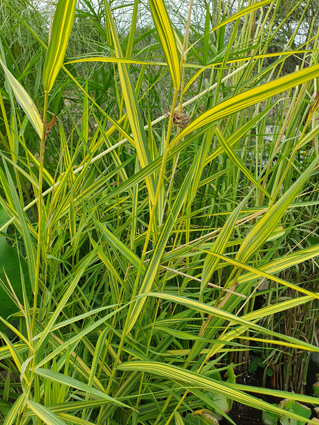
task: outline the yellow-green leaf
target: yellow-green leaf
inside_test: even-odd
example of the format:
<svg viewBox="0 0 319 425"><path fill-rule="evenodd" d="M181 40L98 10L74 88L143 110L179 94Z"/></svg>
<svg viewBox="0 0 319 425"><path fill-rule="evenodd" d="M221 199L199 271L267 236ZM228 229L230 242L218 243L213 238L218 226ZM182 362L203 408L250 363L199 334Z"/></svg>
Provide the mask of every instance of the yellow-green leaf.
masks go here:
<svg viewBox="0 0 319 425"><path fill-rule="evenodd" d="M65 54L73 24L76 4L76 0L59 0L56 8L52 28L51 39L48 48L43 71L43 80L44 90L49 93L52 88L55 80L63 64Z"/></svg>
<svg viewBox="0 0 319 425"><path fill-rule="evenodd" d="M264 0L260 2L257 2L254 4L248 7L243 9L237 13L231 16L212 29L210 32L212 32L223 26L240 18L241 17L246 15L257 9L267 5L273 2L273 0Z"/></svg>
<svg viewBox="0 0 319 425"><path fill-rule="evenodd" d="M149 2L154 22L168 65L173 82L174 88L178 90L180 86L181 77L180 60L178 54L178 52L175 35L171 25L165 5L163 0L150 0Z"/></svg>
<svg viewBox="0 0 319 425"><path fill-rule="evenodd" d="M184 425L184 423L181 416L180 415L176 410L174 413L175 425Z"/></svg>
<svg viewBox="0 0 319 425"><path fill-rule="evenodd" d="M300 250L294 252L281 258L277 258L270 262L259 267L258 270L261 272L265 271L274 274L300 263L306 261L315 257L319 255L319 245L316 245ZM241 275L237 279L238 285L252 280L258 277L253 273L249 272Z"/></svg>
<svg viewBox="0 0 319 425"><path fill-rule="evenodd" d="M228 218L220 233L211 248L211 251L220 253L220 254L224 253L228 242L233 232L236 222L241 211L243 207L247 202L248 195L235 209L232 213ZM219 258L215 256L207 255L204 263L202 275L201 280L201 286L200 293L202 297L203 292L215 270L219 262Z"/></svg>
<svg viewBox="0 0 319 425"><path fill-rule="evenodd" d="M44 424L49 425L67 425L66 422L59 418L52 412L46 407L40 404L30 400L28 400L27 403L30 409L34 412L36 416L42 420Z"/></svg>
<svg viewBox="0 0 319 425"><path fill-rule="evenodd" d="M256 2L255 4L251 5L248 7L241 10L235 14L226 19L216 26L211 30L210 30L208 34L209 34L226 25L227 24L236 20L256 10L273 2L273 0L264 0L260 2ZM193 44L188 50L189 50L197 44L201 39L205 37L205 33L203 37L202 37Z"/></svg>
<svg viewBox="0 0 319 425"><path fill-rule="evenodd" d="M170 302L179 304L195 310L201 312L217 317L230 322L234 324L242 325L246 327L257 331L262 333L266 335L270 335L276 338L281 339L288 342L293 343L300 349L305 349L312 351L319 352L319 348L306 342L297 339L265 328L250 321L247 321L242 318L223 310L195 300L182 296L173 295L173 294L149 292L143 296L148 296L167 300Z"/></svg>
<svg viewBox="0 0 319 425"><path fill-rule="evenodd" d="M200 250L213 256L215 256L221 260L222 260L233 265L239 269L241 268L249 271L253 273L257 276L262 278L266 278L270 280L275 281L280 284L284 286L288 287L297 291L313 297L319 299L319 295L300 286L291 283L270 274L264 271L260 271L259 269L252 267L242 262L237 261L230 258L226 256L210 251Z"/></svg>
<svg viewBox="0 0 319 425"><path fill-rule="evenodd" d="M105 57L99 56L97 57L89 57L73 60L65 63L64 65L76 63L93 62L114 63L130 64L145 65L160 65L164 66L168 65L164 62L155 62L136 60L126 58L112 57Z"/></svg>
<svg viewBox="0 0 319 425"><path fill-rule="evenodd" d="M193 386L205 389L209 388L213 392L221 395L225 397L253 407L262 410L272 411L281 414L283 414L301 421L302 418L292 412L284 411L277 406L251 396L242 391L238 390L236 384L227 385L223 382L220 382L200 374L167 364L156 362L151 362L137 361L135 362L131 362L123 363L116 368L120 370L131 371L140 371L158 375L178 382L185 382L185 388L189 388ZM240 389L244 389L242 385Z"/></svg>
<svg viewBox="0 0 319 425"><path fill-rule="evenodd" d="M39 368L34 372L40 376L49 379L50 381L57 382L62 385L70 386L93 395L100 398L103 398L123 407L130 407L123 403L109 396L103 392L96 389L84 383L73 378L58 372L52 371L54 370L44 369Z"/></svg>
<svg viewBox="0 0 319 425"><path fill-rule="evenodd" d="M266 240L270 234L275 228L289 206L293 201L295 197L309 178L312 172L319 162L319 156L317 156L303 173L275 204L271 207L258 223L254 226L245 239L236 255L236 260L243 262L246 262Z"/></svg>
<svg viewBox="0 0 319 425"><path fill-rule="evenodd" d="M270 196L263 186L260 185L249 170L236 156L232 149L227 143L224 139L218 128L216 126L215 131L215 133L218 139L224 150L232 162L247 176L249 180L269 198L270 198Z"/></svg>
<svg viewBox="0 0 319 425"><path fill-rule="evenodd" d="M151 163L151 161L149 149L143 121L135 91L133 85L127 65L120 62L118 64L119 74L121 82L121 88L122 90L128 117L133 135L134 141L134 146L136 149L142 169ZM106 1L105 8L112 36L115 50L117 57L123 58L123 55L110 7ZM151 200L154 201L156 190L153 176L149 176L146 181Z"/></svg>
<svg viewBox="0 0 319 425"><path fill-rule="evenodd" d="M192 132L201 129L204 131L204 127L225 117L258 103L260 103L267 99L298 85L302 84L319 76L319 64L317 64L294 73L246 91L230 98L208 110L191 123L172 140L171 145L175 146L177 142Z"/></svg>
<svg viewBox="0 0 319 425"><path fill-rule="evenodd" d="M19 82L15 78L10 72L0 58L0 63L3 69L18 102L26 114L34 128L38 134L40 138L42 138L44 126L42 120L34 103L29 95Z"/></svg>
<svg viewBox="0 0 319 425"><path fill-rule="evenodd" d="M17 399L12 406L10 410L7 414L5 418L3 425L13 425L17 415L20 409L23 405L25 401L25 394L21 394Z"/></svg>

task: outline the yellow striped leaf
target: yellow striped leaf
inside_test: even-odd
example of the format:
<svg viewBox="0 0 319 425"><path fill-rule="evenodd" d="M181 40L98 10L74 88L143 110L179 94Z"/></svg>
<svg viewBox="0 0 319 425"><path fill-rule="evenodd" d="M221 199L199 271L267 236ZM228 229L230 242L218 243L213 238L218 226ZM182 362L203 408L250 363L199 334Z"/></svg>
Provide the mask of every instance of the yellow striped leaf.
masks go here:
<svg viewBox="0 0 319 425"><path fill-rule="evenodd" d="M0 63L3 69L18 102L26 114L31 123L38 134L40 138L42 138L44 127L42 120L34 103L29 95L19 82L15 78L10 72L0 58Z"/></svg>
<svg viewBox="0 0 319 425"><path fill-rule="evenodd" d="M264 271L260 271L259 269L249 266L243 263L232 259L226 256L213 252L203 250L199 250L211 255L215 256L221 260L223 260L228 263L231 264L240 269L241 268L249 271L255 274L256 276L269 279L278 283L284 286L288 287L297 291L313 297L319 299L319 295L311 291L305 289L300 286L291 283L270 274Z"/></svg>
<svg viewBox="0 0 319 425"><path fill-rule="evenodd" d="M259 267L258 270L261 272L265 271L274 274L291 267L295 265L313 258L319 255L319 245L316 245L300 250L294 252L284 257L276 259L270 262ZM258 278L254 273L249 272L243 274L239 276L237 280L238 284L244 283L252 280Z"/></svg>
<svg viewBox="0 0 319 425"><path fill-rule="evenodd" d="M143 168L150 164L151 160L148 143L140 110L139 105L127 65L119 62L118 65L120 79L128 117L133 135L134 141L134 145L136 149L141 166ZM120 43L116 30L110 7L106 1L105 8L113 40L114 47L117 57L123 58L123 55ZM156 191L155 187L154 178L151 176L146 179L147 186L151 200L154 200Z"/></svg>
<svg viewBox="0 0 319 425"><path fill-rule="evenodd" d="M12 344L13 348L14 349L16 353L20 354L27 351L28 350L28 346L26 344L18 343L14 343L16 344ZM5 346L4 346L0 348L0 360L6 359L7 358L11 358L12 356L11 352L9 348Z"/></svg>
<svg viewBox="0 0 319 425"><path fill-rule="evenodd" d="M44 424L49 425L67 425L66 422L59 418L52 412L46 407L40 404L30 400L28 400L27 403L30 409L34 412L36 416L42 420Z"/></svg>
<svg viewBox="0 0 319 425"><path fill-rule="evenodd" d="M293 309L294 307L302 305L313 300L313 296L304 296L300 297L293 298L287 301L283 301L257 310L246 314L241 317L248 321L255 320L259 320L277 313L285 311L289 309Z"/></svg>
<svg viewBox="0 0 319 425"><path fill-rule="evenodd" d="M209 388L212 392L247 405L262 410L272 411L281 415L285 414L290 417L300 420L303 419L291 411L285 411L277 406L266 402L245 393L245 392L238 390L236 384L227 385L223 382L220 382L200 374L183 369L172 365L156 362L151 362L137 361L135 362L131 362L123 363L116 368L120 370L131 371L140 371L158 375L178 382L184 382L186 386L185 388L197 387L205 389ZM241 386L241 389L248 389L244 386ZM273 396L275 392L273 389Z"/></svg>
<svg viewBox="0 0 319 425"><path fill-rule="evenodd" d="M289 189L267 212L258 223L254 226L245 239L236 255L236 261L246 262L253 254L265 241L271 232L272 232L279 222L289 206L293 201L295 197L309 178L313 170L317 165L319 161L319 155L309 166L293 185Z"/></svg>
<svg viewBox="0 0 319 425"><path fill-rule="evenodd" d="M98 320L77 333L71 338L63 343L61 343L52 351L50 351L48 355L42 360L38 363L36 367L38 368L46 364L50 360L57 356L61 352L68 349L71 344L76 343L83 338L88 334L93 331L100 326L109 319L115 315L120 311L127 307L128 303L121 307L104 316ZM99 386L101 385L95 377L95 385ZM41 332L42 336L45 329ZM96 312L92 311L92 312L93 315ZM57 329L60 327L58 326L56 328Z"/></svg>
<svg viewBox="0 0 319 425"><path fill-rule="evenodd" d="M28 261L29 275L32 286L34 284L35 278L36 256L36 252L34 244L31 236L31 232L34 231L33 227L29 225L29 221L27 216L24 211L18 195L16 189L14 182L12 178L9 169L4 161L3 164L6 174L7 182L9 186L10 190L10 198L11 196L15 207L17 217L22 230L22 234L27 255Z"/></svg>
<svg viewBox="0 0 319 425"><path fill-rule="evenodd" d="M177 91L180 87L181 77L180 60L178 55L178 51L177 47L175 34L172 28L165 5L163 0L150 0L149 2L154 22L168 65L173 82L174 87Z"/></svg>
<svg viewBox="0 0 319 425"><path fill-rule="evenodd" d="M183 419L182 418L178 412L176 410L174 413L175 425L184 425Z"/></svg>
<svg viewBox="0 0 319 425"><path fill-rule="evenodd" d="M75 289L79 281L95 254L93 250L82 262L75 273L73 279L71 279L68 287L56 308L45 328L38 342L37 347L40 347L46 337L50 332L61 312L70 297Z"/></svg>
<svg viewBox="0 0 319 425"><path fill-rule="evenodd" d="M201 129L204 131L203 127L219 120L225 117L256 104L298 85L300 85L319 76L319 64L317 64L294 73L254 88L232 97L217 105L207 111L191 123L178 135L172 140L171 145L175 146L177 142L192 132Z"/></svg>
<svg viewBox="0 0 319 425"><path fill-rule="evenodd" d="M112 57L105 57L100 56L96 57L90 57L73 60L65 63L64 65L76 63L91 62L115 63L129 64L146 65L159 65L166 66L168 65L164 62L157 62L143 61L130 59L126 58Z"/></svg>
<svg viewBox="0 0 319 425"><path fill-rule="evenodd" d="M49 93L52 88L55 80L63 64L65 54L73 24L76 4L76 0L59 0L56 9L53 22L51 37L44 65L43 74L43 80L44 90Z"/></svg>
<svg viewBox="0 0 319 425"><path fill-rule="evenodd" d="M211 30L210 33L227 24L235 20L239 19L239 18L248 14L257 9L267 5L273 2L273 0L264 0L260 2L257 2L254 4L242 10L223 21L218 25Z"/></svg>
<svg viewBox="0 0 319 425"><path fill-rule="evenodd" d="M100 222L93 218L93 220L96 226L108 240L110 244L120 251L122 255L124 255L127 260L138 269L141 259L134 253L122 242ZM143 266L143 272L145 272L145 266Z"/></svg>
<svg viewBox="0 0 319 425"><path fill-rule="evenodd" d="M73 425L94 425L93 422L90 422L88 421L72 415L64 413L60 413L56 415L62 419Z"/></svg>
<svg viewBox="0 0 319 425"><path fill-rule="evenodd" d="M273 0L264 0L260 2L257 2L249 7L245 8L233 15L223 21L211 30L210 30L208 34L213 32L229 23L234 21L256 10L273 2ZM192 49L199 41L207 35L207 34L203 34L205 35L202 37L193 44L188 50Z"/></svg>
<svg viewBox="0 0 319 425"><path fill-rule="evenodd" d="M220 318L234 324L242 325L248 328L255 330L264 334L265 335L270 335L276 338L295 344L298 348L302 349L306 349L310 351L319 352L319 348L315 346L303 341L299 341L298 339L276 332L267 329L250 321L244 319L233 314L223 310L195 300L182 296L172 295L174 294L150 292L142 296L147 296L167 300L170 302L179 304L195 310L201 312Z"/></svg>
<svg viewBox="0 0 319 425"><path fill-rule="evenodd" d="M260 185L246 166L237 158L235 154L231 148L224 139L218 128L216 126L215 131L215 133L218 139L224 150L232 162L246 175L249 180L269 198L270 198L270 196L263 186Z"/></svg>
<svg viewBox="0 0 319 425"><path fill-rule="evenodd" d="M20 409L23 405L25 401L25 394L21 394L17 399L12 406L10 410L6 416L3 425L13 425L15 422L16 417Z"/></svg>
<svg viewBox="0 0 319 425"><path fill-rule="evenodd" d="M275 103L271 105L266 108L260 113L250 120L236 131L227 139L227 143L230 147L233 145L242 137L265 116L266 116L271 109L278 103L276 101ZM221 154L224 150L222 146L221 146L215 150L211 155L206 158L205 165L206 165Z"/></svg>
<svg viewBox="0 0 319 425"><path fill-rule="evenodd" d="M263 319L268 316L276 314L306 303L313 300L313 296L304 296L295 298L268 306L249 313L242 316L243 320L252 321ZM208 358L217 353L221 351L226 344L235 339L240 337L240 335L248 330L248 326L243 326L238 328L231 330L224 334L219 337L219 343L223 345L214 345L207 355L207 359ZM271 340L275 343L279 345L283 345L288 344L281 341L275 340ZM291 345L298 349L295 343Z"/></svg>
<svg viewBox="0 0 319 425"><path fill-rule="evenodd" d="M103 398L123 407L129 407L129 406L109 396L103 392L96 389L82 382L71 377L55 371L47 369L37 368L35 373L41 377L49 379L50 381L57 382L62 385L66 385L75 388L93 395L100 398Z"/></svg>
<svg viewBox="0 0 319 425"><path fill-rule="evenodd" d="M243 200L235 209L229 217L211 248L211 252L217 252L221 254L225 251L229 240L232 234L239 215L243 207L247 202L248 196L243 199ZM215 270L219 262L219 258L215 256L207 255L203 266L203 270L201 280L201 287L200 291L201 297L204 290Z"/></svg>
<svg viewBox="0 0 319 425"><path fill-rule="evenodd" d="M174 203L171 209L171 213L165 223L156 245L154 252L139 290L139 294L143 294L148 293L151 289L156 276L159 265L169 237L174 226L179 213L185 201L188 192L194 178L194 175L199 164L203 162L205 149L204 144L198 152L192 166L188 172L179 191ZM133 310L129 319L129 323L127 333L133 328L143 308L146 298L142 297L137 300L134 306Z"/></svg>

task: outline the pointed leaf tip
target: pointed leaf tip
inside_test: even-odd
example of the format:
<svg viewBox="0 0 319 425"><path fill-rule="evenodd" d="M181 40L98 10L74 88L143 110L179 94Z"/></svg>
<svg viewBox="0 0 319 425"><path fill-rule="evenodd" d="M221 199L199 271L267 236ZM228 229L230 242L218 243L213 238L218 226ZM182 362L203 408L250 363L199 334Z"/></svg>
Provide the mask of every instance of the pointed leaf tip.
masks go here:
<svg viewBox="0 0 319 425"><path fill-rule="evenodd" d="M44 66L43 71L43 84L45 92L50 92L63 63L66 50L73 25L76 5L76 0L59 0L56 8L52 28L51 39L49 44Z"/></svg>

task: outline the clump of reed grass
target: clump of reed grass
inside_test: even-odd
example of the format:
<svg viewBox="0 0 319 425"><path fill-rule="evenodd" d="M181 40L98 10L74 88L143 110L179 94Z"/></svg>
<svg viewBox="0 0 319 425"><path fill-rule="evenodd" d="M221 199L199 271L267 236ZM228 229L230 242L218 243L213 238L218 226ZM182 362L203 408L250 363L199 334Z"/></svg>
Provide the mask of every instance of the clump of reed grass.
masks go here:
<svg viewBox="0 0 319 425"><path fill-rule="evenodd" d="M220 4L215 17L209 7L204 9L205 22L200 34L192 25L192 1L183 32L170 21L171 13L162 0L148 0L153 26L136 33L142 3L134 0L128 33L120 35L115 17L126 5L102 0L96 5L86 0L76 8L76 0L59 0L49 25L50 41L18 13L7 0L2 0L13 17L39 48L40 54L23 66L15 66L14 55L2 34L1 59L5 88L0 91L1 123L1 216L8 216L1 228L2 246L11 245L22 265L11 270L8 259L1 260L6 274L0 285L16 307L9 317L0 317L8 331L1 331L0 357L2 374L0 411L6 424L157 424L182 423L205 409L229 417L215 405L214 399L233 400L278 414L282 410L246 393L247 388L236 384L229 361L229 353L247 353L250 341L264 340L274 348L318 352L316 345L266 325L265 319L293 308L305 308L319 298L317 293L284 274L303 266L314 267L318 253L317 232L317 197L318 136L317 111L313 109L319 71L315 22L305 43L292 48L305 15L301 16L283 51L271 53L271 45L288 17L275 21L280 3L265 1L243 5ZM268 293L278 294L288 287L293 296L254 310L253 301L261 279L270 281ZM280 391L277 397L318 404L314 397ZM284 64L295 54L300 58L296 72L286 75ZM265 139L267 123L272 112L275 132ZM266 389L249 388L249 393L267 393ZM302 420L297 414L286 410L285 415ZM221 380L225 367L228 371L228 381ZM27 82L33 81L37 89L32 92ZM88 44L80 33L88 30ZM23 256L28 270L22 270ZM32 9L38 20L42 16Z"/></svg>

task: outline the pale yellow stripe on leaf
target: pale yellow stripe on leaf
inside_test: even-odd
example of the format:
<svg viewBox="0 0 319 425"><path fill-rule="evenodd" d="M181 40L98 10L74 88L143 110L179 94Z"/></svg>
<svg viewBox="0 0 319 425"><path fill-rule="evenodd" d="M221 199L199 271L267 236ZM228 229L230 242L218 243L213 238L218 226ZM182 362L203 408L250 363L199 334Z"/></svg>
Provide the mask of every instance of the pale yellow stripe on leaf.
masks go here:
<svg viewBox="0 0 319 425"><path fill-rule="evenodd" d="M181 79L181 73L180 62L176 40L175 34L171 25L163 0L150 0L149 4L150 4L152 14L155 26L159 36L160 40L168 65L173 82L174 88L179 90Z"/></svg>
<svg viewBox="0 0 319 425"><path fill-rule="evenodd" d="M74 19L76 0L59 0L54 17L52 29L52 34L47 53L43 70L43 80L44 90L49 93L52 88L55 80L63 64L65 54L72 28Z"/></svg>
<svg viewBox="0 0 319 425"><path fill-rule="evenodd" d="M0 58L0 63L4 71L10 85L13 91L18 102L26 114L34 128L38 134L41 139L44 127L41 119L37 109L34 103L29 95L19 82L15 78L7 68Z"/></svg>

